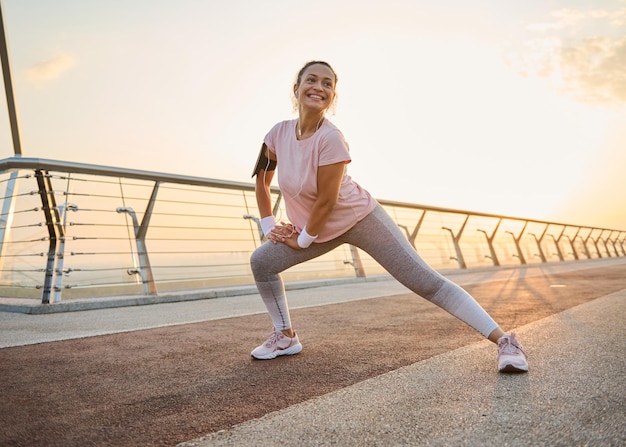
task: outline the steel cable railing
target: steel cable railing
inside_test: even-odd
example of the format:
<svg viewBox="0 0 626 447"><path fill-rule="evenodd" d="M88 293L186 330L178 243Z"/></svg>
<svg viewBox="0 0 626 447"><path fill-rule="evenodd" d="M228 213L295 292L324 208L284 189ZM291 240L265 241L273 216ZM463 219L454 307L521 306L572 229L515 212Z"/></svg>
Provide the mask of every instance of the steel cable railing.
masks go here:
<svg viewBox="0 0 626 447"><path fill-rule="evenodd" d="M0 223L0 291L4 296L39 298L45 303L80 297L85 298L107 295L152 295L169 291L182 291L253 283L249 266L249 255L262 242L252 184L50 160L16 158L0 160L0 182L6 186ZM625 231L588 227L380 200L422 257L437 269L511 265L618 256L625 256ZM385 273L366 253L344 246L326 255L288 270L284 275L287 281L327 278L347 278ZM277 218L286 218L279 191L274 187Z"/></svg>

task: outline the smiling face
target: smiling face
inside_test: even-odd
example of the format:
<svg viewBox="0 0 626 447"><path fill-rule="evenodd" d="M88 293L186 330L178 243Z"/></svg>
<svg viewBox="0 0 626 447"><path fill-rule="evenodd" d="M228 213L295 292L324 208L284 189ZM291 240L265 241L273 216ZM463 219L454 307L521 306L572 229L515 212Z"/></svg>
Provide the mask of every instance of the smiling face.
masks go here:
<svg viewBox="0 0 626 447"><path fill-rule="evenodd" d="M294 87L294 92L300 108L307 108L323 113L331 106L335 98L335 91L336 77L332 69L323 64L315 63L306 68L299 77L298 81Z"/></svg>

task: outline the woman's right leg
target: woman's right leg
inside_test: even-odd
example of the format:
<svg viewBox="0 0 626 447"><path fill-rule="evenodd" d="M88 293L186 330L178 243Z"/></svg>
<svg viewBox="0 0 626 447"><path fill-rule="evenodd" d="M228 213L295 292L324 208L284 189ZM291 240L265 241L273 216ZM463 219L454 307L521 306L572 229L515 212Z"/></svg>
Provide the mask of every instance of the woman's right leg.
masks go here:
<svg viewBox="0 0 626 447"><path fill-rule="evenodd" d="M289 333L292 327L283 280L279 273L291 267L322 255L339 246L341 242L333 241L322 243L314 243L307 249L295 250L282 243L275 243L267 241L255 250L251 256L250 262L252 271L257 287L272 320L275 329Z"/></svg>
<svg viewBox="0 0 626 447"><path fill-rule="evenodd" d="M251 266L258 290L265 304L274 326L274 330L266 341L251 352L251 356L257 359L272 359L282 355L292 355L301 352L302 348L298 336L292 328L284 286L280 273L290 267L319 256L340 245L336 240L321 244L313 244L305 249L295 250L282 243L275 243L268 241L254 251L251 257Z"/></svg>

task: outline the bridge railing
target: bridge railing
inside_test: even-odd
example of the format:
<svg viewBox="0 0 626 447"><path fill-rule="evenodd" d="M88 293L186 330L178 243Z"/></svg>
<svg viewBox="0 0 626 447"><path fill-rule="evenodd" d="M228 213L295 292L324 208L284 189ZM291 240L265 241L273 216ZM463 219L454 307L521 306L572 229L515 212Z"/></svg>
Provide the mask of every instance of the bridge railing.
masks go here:
<svg viewBox="0 0 626 447"><path fill-rule="evenodd" d="M0 184L4 185L0 218L0 296L41 299L42 303L57 303L64 299L120 295L156 295L163 292L194 290L254 283L249 266L249 255L262 242L253 184L45 159L14 157L0 160ZM379 200L423 258L436 269L446 269L513 265L606 257L626 256L625 243L626 231L607 228L596 228L383 200ZM384 273L381 267L365 253L350 246L343 246L326 255L288 270L284 275L286 281L359 277ZM278 188L273 188L276 219L287 219Z"/></svg>

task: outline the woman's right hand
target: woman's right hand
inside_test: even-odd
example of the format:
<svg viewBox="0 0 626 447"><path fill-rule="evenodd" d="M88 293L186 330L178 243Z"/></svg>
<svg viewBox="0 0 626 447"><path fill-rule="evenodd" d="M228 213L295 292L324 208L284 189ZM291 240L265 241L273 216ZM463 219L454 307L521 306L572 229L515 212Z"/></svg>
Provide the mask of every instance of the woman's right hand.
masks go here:
<svg viewBox="0 0 626 447"><path fill-rule="evenodd" d="M276 225L267 238L273 242L273 243L282 242L290 246L293 246L288 242L293 238L296 242L297 247L297 237L299 233L297 232L295 227L290 223L281 222L281 223Z"/></svg>

